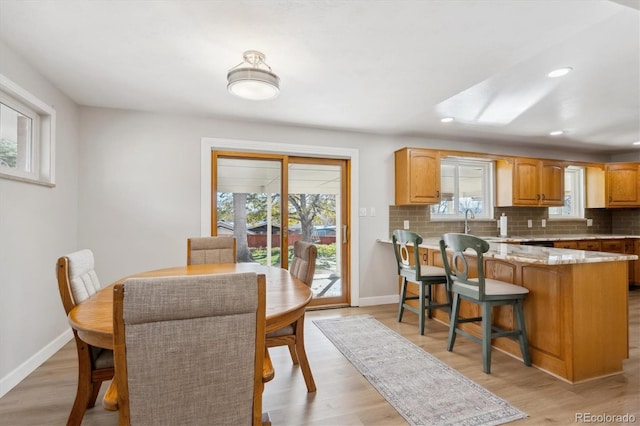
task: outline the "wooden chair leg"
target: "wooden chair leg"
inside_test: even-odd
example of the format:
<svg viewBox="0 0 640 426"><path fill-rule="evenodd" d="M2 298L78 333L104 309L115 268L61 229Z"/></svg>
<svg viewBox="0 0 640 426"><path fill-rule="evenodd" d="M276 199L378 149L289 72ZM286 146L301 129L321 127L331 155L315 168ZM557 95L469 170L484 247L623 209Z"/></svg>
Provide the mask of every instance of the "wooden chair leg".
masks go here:
<svg viewBox="0 0 640 426"><path fill-rule="evenodd" d="M531 367L531 361L529 349L524 315L523 308L523 300L518 300L514 305L514 311L516 319L516 325L520 331L519 336L520 346L524 364Z"/></svg>
<svg viewBox="0 0 640 426"><path fill-rule="evenodd" d="M93 404L90 405L91 399L93 393L93 388L96 388L87 377L79 373L78 378L78 383L76 397L67 421L67 426L76 426L81 425L86 409L93 407ZM94 402L95 404L95 397Z"/></svg>
<svg viewBox="0 0 640 426"><path fill-rule="evenodd" d="M316 386L307 357L304 345L304 315L296 323L296 332L295 346L300 366L309 393L316 391Z"/></svg>
<svg viewBox="0 0 640 426"><path fill-rule="evenodd" d="M402 280L400 296L398 312L398 322L401 322L402 320L404 309L404 304L406 299L407 285L407 281L406 277L402 276Z"/></svg>
<svg viewBox="0 0 640 426"><path fill-rule="evenodd" d="M91 388L90 397L88 403L87 408L91 408L94 407L101 387L102 382L94 382L91 384Z"/></svg>
<svg viewBox="0 0 640 426"><path fill-rule="evenodd" d="M426 284L426 292L425 297L427 305L430 305L432 302L432 284ZM427 310L427 316L430 320L432 317L432 309L430 308L428 309Z"/></svg>
<svg viewBox="0 0 640 426"><path fill-rule="evenodd" d="M459 312L460 306L460 297L456 292L453 296L452 308L450 315L450 323L448 339L447 350L451 352L455 344L456 334L456 329L458 325Z"/></svg>
<svg viewBox="0 0 640 426"><path fill-rule="evenodd" d="M294 343L290 343L292 344L287 345L289 350L292 361L294 365L298 365L299 364L299 360L296 352L296 348Z"/></svg>
<svg viewBox="0 0 640 426"><path fill-rule="evenodd" d="M492 318L492 306L488 303L482 303L482 348L483 370L486 374L490 374L491 364L491 352Z"/></svg>
<svg viewBox="0 0 640 426"><path fill-rule="evenodd" d="M419 282L419 308L418 312L419 318L419 331L420 335L424 335L425 319L425 287L428 285L423 282Z"/></svg>

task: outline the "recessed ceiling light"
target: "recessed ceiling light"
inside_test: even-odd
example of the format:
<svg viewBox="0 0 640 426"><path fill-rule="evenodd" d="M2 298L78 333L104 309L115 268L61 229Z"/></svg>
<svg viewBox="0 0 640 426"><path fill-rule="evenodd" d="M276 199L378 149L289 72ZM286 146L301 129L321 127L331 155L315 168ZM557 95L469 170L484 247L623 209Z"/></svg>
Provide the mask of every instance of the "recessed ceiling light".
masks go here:
<svg viewBox="0 0 640 426"><path fill-rule="evenodd" d="M443 119L442 117L440 121L443 123L449 123L454 121L454 118L452 117L444 117Z"/></svg>
<svg viewBox="0 0 640 426"><path fill-rule="evenodd" d="M550 78L554 78L564 76L571 72L574 69L570 67L566 67L562 68L556 69L548 73L547 76Z"/></svg>
<svg viewBox="0 0 640 426"><path fill-rule="evenodd" d="M562 135L566 132L563 130L557 130L556 131L552 131L548 134L550 135L553 136L557 136Z"/></svg>

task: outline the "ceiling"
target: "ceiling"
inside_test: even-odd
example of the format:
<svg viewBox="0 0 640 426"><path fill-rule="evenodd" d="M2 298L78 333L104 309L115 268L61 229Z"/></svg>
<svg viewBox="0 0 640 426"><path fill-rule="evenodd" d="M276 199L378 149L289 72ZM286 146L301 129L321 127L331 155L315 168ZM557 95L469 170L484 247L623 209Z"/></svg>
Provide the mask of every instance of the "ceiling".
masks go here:
<svg viewBox="0 0 640 426"><path fill-rule="evenodd" d="M357 131L386 135L400 135L573 150L585 153L606 154L640 151L632 142L640 141L640 0L457 0L302 0L206 1L0 0L0 39L80 105L195 115L299 126ZM226 72L241 62L244 50L260 50L281 81L281 96L271 101L247 101L232 96L226 89ZM545 75L553 69L569 66L575 70L563 78L550 79ZM445 116L456 117L452 124L439 122ZM551 137L549 131L566 130L564 135Z"/></svg>

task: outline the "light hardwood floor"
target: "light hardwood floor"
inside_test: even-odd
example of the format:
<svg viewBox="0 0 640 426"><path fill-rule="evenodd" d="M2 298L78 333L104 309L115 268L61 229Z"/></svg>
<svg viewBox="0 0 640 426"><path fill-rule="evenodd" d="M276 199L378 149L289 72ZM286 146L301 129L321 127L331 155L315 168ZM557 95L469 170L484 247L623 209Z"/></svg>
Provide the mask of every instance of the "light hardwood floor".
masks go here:
<svg viewBox="0 0 640 426"><path fill-rule="evenodd" d="M315 394L307 394L303 378L298 367L293 367L286 347L270 349L276 372L274 380L266 385L263 407L270 414L273 425L404 425L405 421L353 367L313 324L314 319L360 314L369 314L463 374L528 414L527 418L512 424L574 424L576 413L619 415L631 414L640 424L640 290L630 291L630 358L625 361L623 374L574 385L566 383L532 367L526 367L519 361L494 350L491 375L482 374L480 346L459 336L453 352L446 352L447 327L429 319L424 336L417 334L417 316L407 311L403 323L396 322L396 305L312 311L308 313L305 327L307 351L318 389ZM75 345L71 342L0 400L0 425L64 425L75 394L76 372ZM101 406L96 406L85 414L84 425L117 425L117 413L103 410ZM107 386L103 385L100 401Z"/></svg>

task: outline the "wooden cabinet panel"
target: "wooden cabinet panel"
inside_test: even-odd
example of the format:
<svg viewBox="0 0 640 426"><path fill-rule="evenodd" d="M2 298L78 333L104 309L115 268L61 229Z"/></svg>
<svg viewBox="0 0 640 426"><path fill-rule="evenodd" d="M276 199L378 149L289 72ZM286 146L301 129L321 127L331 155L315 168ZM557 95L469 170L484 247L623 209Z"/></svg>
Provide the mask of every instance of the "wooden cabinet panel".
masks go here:
<svg viewBox="0 0 640 426"><path fill-rule="evenodd" d="M440 161L439 152L431 150L410 148L405 148L395 152L395 205L425 205L438 203L440 200Z"/></svg>
<svg viewBox="0 0 640 426"><path fill-rule="evenodd" d="M554 243L554 247L556 248L571 249L578 249L577 241L555 241Z"/></svg>
<svg viewBox="0 0 640 426"><path fill-rule="evenodd" d="M543 160L528 158L515 158L508 160L497 160L496 165L496 205L500 207L509 206L564 206L564 165L561 161Z"/></svg>
<svg viewBox="0 0 640 426"><path fill-rule="evenodd" d="M605 165L606 197L606 207L635 207L640 206L640 163L611 163Z"/></svg>
<svg viewBox="0 0 640 426"><path fill-rule="evenodd" d="M625 254L626 250L625 240L619 239L621 240L600 240L600 250L604 252L616 253L620 253Z"/></svg>
<svg viewBox="0 0 640 426"><path fill-rule="evenodd" d="M577 243L577 247L579 250L600 251L601 249L601 244L599 240L586 240L584 241L578 241Z"/></svg>
<svg viewBox="0 0 640 426"><path fill-rule="evenodd" d="M560 163L551 161L543 160L540 164L540 185L539 189L540 193L540 204L547 206L564 206L564 165Z"/></svg>

